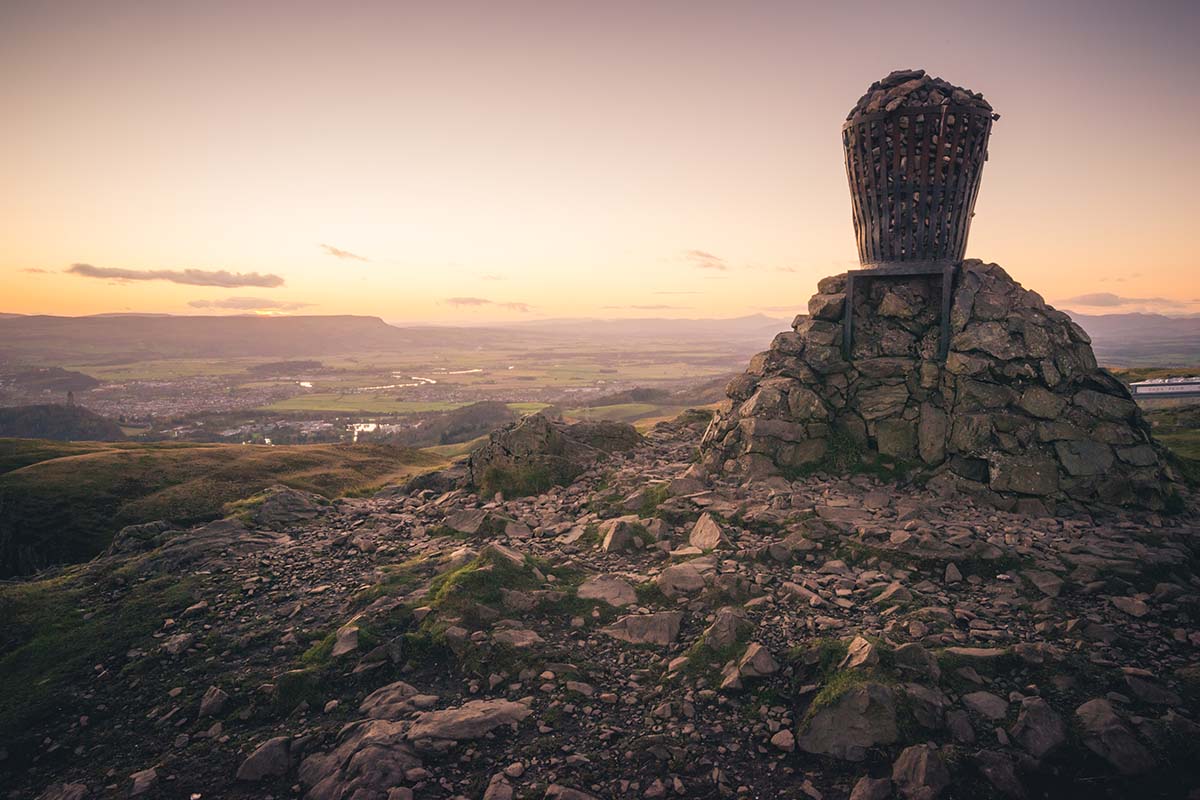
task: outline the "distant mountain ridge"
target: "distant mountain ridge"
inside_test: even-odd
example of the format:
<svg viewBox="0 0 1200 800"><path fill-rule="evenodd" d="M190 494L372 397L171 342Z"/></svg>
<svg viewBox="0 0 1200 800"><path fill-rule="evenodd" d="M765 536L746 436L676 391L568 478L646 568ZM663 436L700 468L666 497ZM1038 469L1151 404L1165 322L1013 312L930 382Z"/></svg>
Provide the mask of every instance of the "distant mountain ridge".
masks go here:
<svg viewBox="0 0 1200 800"><path fill-rule="evenodd" d="M485 347L494 342L533 349L572 340L621 343L686 341L715 343L723 350L749 353L766 348L775 334L790 327L791 318L775 318L761 314L721 319L542 319L481 326L393 325L375 316L240 316L104 315L79 317L0 314L0 361L47 363L115 363L154 359L256 357L289 358L369 351L389 351L428 347ZM1102 363L1121 366L1182 366L1200 363L1200 318L1142 314L1071 315L1093 338L1095 352Z"/></svg>
<svg viewBox="0 0 1200 800"><path fill-rule="evenodd" d="M1081 314L1065 311L1092 337L1095 354L1100 363L1117 366L1188 366L1200 364L1200 316L1170 317L1161 314L1133 313L1094 315Z"/></svg>

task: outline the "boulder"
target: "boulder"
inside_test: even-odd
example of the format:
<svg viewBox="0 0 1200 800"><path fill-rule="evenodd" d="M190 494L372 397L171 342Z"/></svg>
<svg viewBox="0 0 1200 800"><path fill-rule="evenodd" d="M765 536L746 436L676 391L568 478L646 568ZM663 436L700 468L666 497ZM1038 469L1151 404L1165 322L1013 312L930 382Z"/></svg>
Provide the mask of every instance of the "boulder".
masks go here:
<svg viewBox="0 0 1200 800"><path fill-rule="evenodd" d="M723 530L711 514L705 513L698 519L689 535L689 544L704 551L716 549L724 540Z"/></svg>
<svg viewBox="0 0 1200 800"><path fill-rule="evenodd" d="M530 415L491 434L488 440L471 452L467 464L467 481L471 486L485 490L500 490L515 494L528 494L543 491L553 485L567 485L607 454L630 450L641 442L641 437L631 425L608 421L587 421L569 425L539 413Z"/></svg>
<svg viewBox="0 0 1200 800"><path fill-rule="evenodd" d="M937 748L927 744L920 744L905 748L893 764L891 779L900 795L907 800L935 800L950 786L950 773Z"/></svg>
<svg viewBox="0 0 1200 800"><path fill-rule="evenodd" d="M635 603L637 599L636 591L629 583L618 577L610 575L597 575L586 580L578 588L577 595L580 599L601 601L615 607L623 607Z"/></svg>
<svg viewBox="0 0 1200 800"><path fill-rule="evenodd" d="M1117 715L1108 699L1097 698L1083 704L1075 710L1075 719L1081 731L1084 745L1107 762L1122 775L1134 775L1146 772L1154 768L1156 762L1150 751L1138 741Z"/></svg>
<svg viewBox="0 0 1200 800"><path fill-rule="evenodd" d="M1037 696L1024 698L1017 719L1010 732L1013 738L1036 759L1040 759L1050 754L1065 743L1067 731L1061 716L1043 699Z"/></svg>
<svg viewBox="0 0 1200 800"><path fill-rule="evenodd" d="M290 737L280 736L269 739L258 746L240 765L236 777L238 781L257 782L269 778L283 777L291 769Z"/></svg>
<svg viewBox="0 0 1200 800"><path fill-rule="evenodd" d="M868 682L852 686L826 704L814 711L801 723L797 737L797 746L805 752L830 756L851 761L863 761L869 748L894 743L898 737L895 697L891 689L881 684Z"/></svg>
<svg viewBox="0 0 1200 800"><path fill-rule="evenodd" d="M258 527L277 530L313 519L319 514L328 501L318 495L281 485L275 485L265 490L261 500L253 510L251 516Z"/></svg>
<svg viewBox="0 0 1200 800"><path fill-rule="evenodd" d="M305 800L339 800L355 797L387 799L389 790L400 782L408 770L421 767L423 761L406 739L408 723L369 718L342 727L333 750L308 756L301 764L299 771L300 782L307 790Z"/></svg>
<svg viewBox="0 0 1200 800"><path fill-rule="evenodd" d="M602 632L616 639L634 644L649 644L663 646L670 644L677 637L682 620L682 612L673 611L639 615L629 615L622 617L612 624L602 629Z"/></svg>
<svg viewBox="0 0 1200 800"><path fill-rule="evenodd" d="M443 740L460 741L478 738L503 725L514 725L522 721L533 712L527 703L498 699L494 700L474 700L456 708L425 712L419 715L408 730L406 736L409 741L418 742L422 740Z"/></svg>

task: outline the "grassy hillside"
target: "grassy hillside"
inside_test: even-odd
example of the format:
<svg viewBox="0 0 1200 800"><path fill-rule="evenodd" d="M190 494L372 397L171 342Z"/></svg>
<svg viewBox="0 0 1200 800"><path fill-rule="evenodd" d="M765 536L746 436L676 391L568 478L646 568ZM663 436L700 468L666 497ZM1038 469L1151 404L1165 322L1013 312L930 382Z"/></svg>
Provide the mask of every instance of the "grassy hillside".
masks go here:
<svg viewBox="0 0 1200 800"><path fill-rule="evenodd" d="M240 445L175 443L121 444L44 442L0 439L0 528L0 576L28 573L49 564L78 562L96 555L107 546L115 532L126 525L159 519L190 522L219 517L225 505L279 483L331 497L397 480L443 463L438 456L394 445L302 445L271 447Z"/></svg>

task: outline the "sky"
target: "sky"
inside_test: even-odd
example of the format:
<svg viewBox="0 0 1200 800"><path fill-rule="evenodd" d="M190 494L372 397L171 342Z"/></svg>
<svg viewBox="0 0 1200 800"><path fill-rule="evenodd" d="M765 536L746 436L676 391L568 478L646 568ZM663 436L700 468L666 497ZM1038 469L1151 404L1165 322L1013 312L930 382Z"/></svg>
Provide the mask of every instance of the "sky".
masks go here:
<svg viewBox="0 0 1200 800"><path fill-rule="evenodd" d="M76 315L108 312L366 314L398 322L470 323L555 317L730 317L758 313L783 317L803 310L819 278L858 266L839 129L849 109L872 81L897 68L918 68L983 93L998 112L966 256L992 261L1060 307L1087 313L1200 313L1197 221L1200 217L1200 3L1079 1L878 3L512 0L476 2L64 2L0 2L0 312Z"/></svg>

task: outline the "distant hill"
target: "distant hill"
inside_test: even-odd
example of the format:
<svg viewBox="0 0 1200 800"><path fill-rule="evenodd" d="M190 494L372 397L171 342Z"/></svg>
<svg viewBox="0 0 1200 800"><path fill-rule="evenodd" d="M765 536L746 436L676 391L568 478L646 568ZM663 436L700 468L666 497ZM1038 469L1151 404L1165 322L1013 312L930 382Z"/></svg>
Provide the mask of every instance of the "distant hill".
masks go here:
<svg viewBox="0 0 1200 800"><path fill-rule="evenodd" d="M213 358L259 356L287 358L295 356L358 352L366 350L394 350L459 340L477 342L480 332L464 333L462 329L418 328L401 329L387 324L375 316L301 316L289 317L122 315L68 317L38 316L0 318L0 360L46 362L96 363L179 358Z"/></svg>
<svg viewBox="0 0 1200 800"><path fill-rule="evenodd" d="M1096 357L1102 364L1124 366L1187 366L1200 364L1200 317L1172 317L1156 314L1137 313L1094 315L1068 313L1091 336Z"/></svg>
<svg viewBox="0 0 1200 800"><path fill-rule="evenodd" d="M55 404L43 404L0 408L0 437L43 439L61 441L121 441L127 439L118 423L80 406Z"/></svg>
<svg viewBox="0 0 1200 800"><path fill-rule="evenodd" d="M480 327L460 326L397 326L369 316L300 316L284 317L128 315L73 317L0 315L0 362L99 364L155 359L252 357L291 359L306 356L460 347L483 348L496 344L532 350L569 343L606 343L626 347L649 343L682 343L711 345L716 360L742 357L767 347L775 334L790 327L791 319L757 315L720 319L563 319L533 320ZM1105 364L1163 366L1200 363L1200 317L1180 318L1151 314L1071 315L1093 338L1098 358Z"/></svg>
<svg viewBox="0 0 1200 800"><path fill-rule="evenodd" d="M99 380L80 372L52 366L20 369L0 372L0 386L11 385L25 392L48 392L59 393L88 391L102 385Z"/></svg>
<svg viewBox="0 0 1200 800"><path fill-rule="evenodd" d="M95 443L72 445L0 438L0 480L0 578L29 573L49 565L84 561L103 551L121 526L163 519L185 524L220 517L229 503L246 498L276 483L333 497L349 491L400 480L441 464L441 459L420 451L389 445L330 445L260 446L182 443Z"/></svg>

